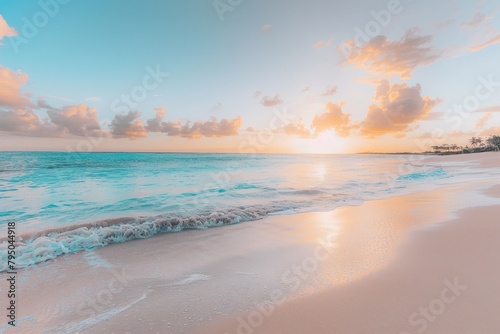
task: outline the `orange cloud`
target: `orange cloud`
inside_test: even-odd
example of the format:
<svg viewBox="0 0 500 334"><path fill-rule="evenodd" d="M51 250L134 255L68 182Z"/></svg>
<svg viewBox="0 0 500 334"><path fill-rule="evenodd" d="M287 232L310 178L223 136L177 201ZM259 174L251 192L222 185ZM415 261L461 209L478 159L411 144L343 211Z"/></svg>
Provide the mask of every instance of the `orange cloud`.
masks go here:
<svg viewBox="0 0 500 334"><path fill-rule="evenodd" d="M392 85L385 79L378 87L373 99L377 104L370 105L366 119L361 124L361 133L366 136L373 138L388 133L393 133L404 132L409 130L411 124L427 117L433 107L441 101L438 99L434 100L429 97L421 97L421 86L418 84L410 88L406 83Z"/></svg>
<svg viewBox="0 0 500 334"><path fill-rule="evenodd" d="M497 34L497 35L491 38L485 42L471 47L468 49L472 52L476 52L487 47L500 43L500 34Z"/></svg>
<svg viewBox="0 0 500 334"><path fill-rule="evenodd" d="M276 132L282 132L288 135L296 135L304 139L316 138L318 136L315 134L311 133L311 131L304 126L301 119L296 123L290 123L285 126L279 131Z"/></svg>
<svg viewBox="0 0 500 334"><path fill-rule="evenodd" d="M336 104L329 102L326 106L327 111L320 115L315 116L312 122L312 126L315 130L316 134L332 129L333 129L338 136L344 137L349 136L351 130L359 126L351 123L350 119L350 115L342 112L343 102Z"/></svg>
<svg viewBox="0 0 500 334"><path fill-rule="evenodd" d="M482 136L487 137L493 135L500 135L500 126L496 126L498 127L492 127L482 131L479 135Z"/></svg>
<svg viewBox="0 0 500 334"><path fill-rule="evenodd" d="M325 41L321 40L316 42L313 47L315 49L325 48L329 46L332 43L333 39L331 36L329 39Z"/></svg>
<svg viewBox="0 0 500 334"><path fill-rule="evenodd" d="M400 41L391 41L385 35L380 35L373 38L367 43L361 46L356 46L354 39L348 41L345 47L350 51L346 56L346 62L360 68L364 68L370 72L378 74L383 74L387 76L399 75L401 79L408 79L412 77L411 72L417 67L429 64L437 60L441 55L428 45L432 39L432 35L420 36L416 36L416 30L413 29L406 32Z"/></svg>
<svg viewBox="0 0 500 334"><path fill-rule="evenodd" d="M0 66L0 105L14 107L18 107L30 105L31 103L27 98L21 95L21 89L22 85L26 84L28 80L28 76L20 71L14 71L10 69Z"/></svg>
<svg viewBox="0 0 500 334"><path fill-rule="evenodd" d="M476 128L478 129L482 129L488 120L492 118L492 114L491 112L483 115L476 123Z"/></svg>
<svg viewBox="0 0 500 334"><path fill-rule="evenodd" d="M10 27L1 14L0 16L0 40L1 40L5 37L10 37L18 35L17 31L14 28ZM2 45L1 42L0 45Z"/></svg>

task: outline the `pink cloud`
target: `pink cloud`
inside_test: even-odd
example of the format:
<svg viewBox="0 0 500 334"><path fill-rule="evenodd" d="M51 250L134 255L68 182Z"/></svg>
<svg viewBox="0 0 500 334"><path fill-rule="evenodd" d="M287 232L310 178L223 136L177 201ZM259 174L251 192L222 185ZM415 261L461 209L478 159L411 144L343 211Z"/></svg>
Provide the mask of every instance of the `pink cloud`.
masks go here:
<svg viewBox="0 0 500 334"><path fill-rule="evenodd" d="M10 27L1 14L0 16L0 40L1 40L5 37L10 37L18 35L18 33L14 28Z"/></svg>
<svg viewBox="0 0 500 334"><path fill-rule="evenodd" d="M336 86L328 86L325 91L320 95L325 96L330 96L336 94L337 90L338 87Z"/></svg>
<svg viewBox="0 0 500 334"><path fill-rule="evenodd" d="M493 114L491 112L483 115L476 123L476 128L478 129L482 129L484 126L488 121L488 120L492 118Z"/></svg>
<svg viewBox="0 0 500 334"><path fill-rule="evenodd" d="M56 126L55 131L65 134L80 136L84 136L97 137L105 135L103 131L101 130L97 116L97 112L95 108L90 108L85 104L80 104L78 105L66 106L60 109L54 109L54 108L47 110L47 114L52 124Z"/></svg>
<svg viewBox="0 0 500 334"><path fill-rule="evenodd" d="M146 130L150 132L158 132L165 133L169 136L189 138L190 139L195 139L203 137L217 137L234 136L238 135L238 131L242 123L242 119L239 115L236 119L222 119L219 121L215 116L211 120L205 121L187 122L183 124L181 120L176 122L168 121L162 121L166 113L164 109L156 109L156 117L148 120L147 123Z"/></svg>
<svg viewBox="0 0 500 334"><path fill-rule="evenodd" d="M266 107L272 107L283 103L283 101L279 94L278 94L273 97L264 96L261 101L261 104Z"/></svg>
<svg viewBox="0 0 500 334"><path fill-rule="evenodd" d="M10 69L0 66L0 105L15 107L18 107L31 105L31 103L26 97L21 94L21 89L23 85L27 83L28 79L28 75L20 71L14 71Z"/></svg>
<svg viewBox="0 0 500 334"><path fill-rule="evenodd" d="M480 24L491 17L489 17L479 12L477 12L470 20L466 21L461 24L462 27L471 28L477 28Z"/></svg>
<svg viewBox="0 0 500 334"><path fill-rule="evenodd" d="M331 36L330 38L324 41L322 40L317 41L314 45L313 48L316 49L326 48L327 47L332 43L333 39Z"/></svg>
<svg viewBox="0 0 500 334"><path fill-rule="evenodd" d="M367 117L361 124L361 133L366 136L373 138L388 133L392 133L405 132L411 129L410 125L428 116L433 107L439 103L439 99L434 100L429 97L421 97L421 86L418 84L410 88L406 83L392 85L385 79L378 87L373 99L376 103L369 106Z"/></svg>
<svg viewBox="0 0 500 334"><path fill-rule="evenodd" d="M138 119L140 117L141 113L137 111L130 111L126 114L117 114L113 119L110 126L112 134L114 138L128 138L132 140L142 138L147 136L147 131L142 124L142 121Z"/></svg>
<svg viewBox="0 0 500 334"><path fill-rule="evenodd" d="M18 134L33 135L41 135L45 132L44 130L44 126L37 115L32 111L28 109L20 108L12 108L12 109L5 111L0 110L0 131L13 132Z"/></svg>
<svg viewBox="0 0 500 334"><path fill-rule="evenodd" d="M483 43L471 47L468 49L472 52L476 52L487 47L500 43L500 34L497 34L497 35L489 39Z"/></svg>
<svg viewBox="0 0 500 334"><path fill-rule="evenodd" d="M396 74L402 79L408 79L412 77L411 72L417 67L429 64L437 60L441 55L428 45L432 40L432 35L418 36L415 29L406 32L404 36L398 41L391 41L385 35L380 35L373 38L367 43L357 47L354 40L348 41L346 46L349 51L346 57L346 63L351 64L356 67L365 69L372 73L381 74L391 77Z"/></svg>

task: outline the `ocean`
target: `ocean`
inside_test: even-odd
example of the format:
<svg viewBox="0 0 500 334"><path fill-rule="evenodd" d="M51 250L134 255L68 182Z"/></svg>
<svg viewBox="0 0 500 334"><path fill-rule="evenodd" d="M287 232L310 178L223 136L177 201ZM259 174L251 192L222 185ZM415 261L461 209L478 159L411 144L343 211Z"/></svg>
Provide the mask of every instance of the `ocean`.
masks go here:
<svg viewBox="0 0 500 334"><path fill-rule="evenodd" d="M359 205L364 201L402 194L425 188L431 189L456 178L499 177L482 175L481 169L463 168L464 164L435 165L426 163L422 155L299 155L160 153L86 153L44 152L0 152L0 229L6 232L8 222L16 222L17 247L16 266L22 268L66 254L130 240L150 237L160 233L178 232L188 229L202 229L257 220L266 216L313 211L328 211L342 205ZM7 238L1 238L0 272L6 270Z"/></svg>

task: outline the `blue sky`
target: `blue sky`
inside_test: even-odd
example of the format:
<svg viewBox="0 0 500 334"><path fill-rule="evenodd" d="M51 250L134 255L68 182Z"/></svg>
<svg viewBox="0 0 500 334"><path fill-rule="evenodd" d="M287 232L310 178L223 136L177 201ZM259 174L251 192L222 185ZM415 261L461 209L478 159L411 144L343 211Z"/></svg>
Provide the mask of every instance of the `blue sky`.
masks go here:
<svg viewBox="0 0 500 334"><path fill-rule="evenodd" d="M340 153L364 150L419 150L414 141L423 139L438 128L447 134L432 140L464 143L472 135L487 135L498 131L500 95L496 89L473 110L460 116L463 121L455 129L443 114L472 95L479 84L479 77L500 81L498 66L500 23L498 19L498 4L494 1L345 1L266 1L262 0L166 1L71 0L21 1L5 0L0 3L0 14L7 27L16 31L15 36L1 31L0 66L10 73L23 73L29 77L24 83L17 82L20 96L28 92L31 104L13 107L6 96L0 108L0 137L2 150L33 149L64 150L92 137L101 136L103 141L92 150L238 151L237 144L266 130L276 109L285 109L295 118L272 129L273 141L259 146L258 152L311 152ZM116 111L112 103L142 84L149 67L169 74L132 109ZM356 37L360 30L367 35L346 58L338 48ZM99 132L83 133L74 123L94 122L93 107L99 124ZM165 115L156 130L147 127L147 121L154 118L159 108ZM37 32L26 39L29 24L35 25L42 20ZM377 100L373 100L378 88L387 90ZM53 17L43 14L56 5ZM20 108L34 117L20 117ZM43 100L51 109L40 107L39 100ZM113 119L132 111L129 118ZM374 12L382 16L382 22L377 22ZM481 128L477 123L483 118L487 119ZM187 129L180 128L187 121L191 122ZM206 123L214 117L218 117L216 123ZM32 124L18 123L28 118ZM332 107L328 103L341 107L339 111ZM381 85L382 80L388 80L389 85ZM84 103L85 108L71 108ZM13 79L5 74L5 82ZM370 27L377 33L370 35Z"/></svg>

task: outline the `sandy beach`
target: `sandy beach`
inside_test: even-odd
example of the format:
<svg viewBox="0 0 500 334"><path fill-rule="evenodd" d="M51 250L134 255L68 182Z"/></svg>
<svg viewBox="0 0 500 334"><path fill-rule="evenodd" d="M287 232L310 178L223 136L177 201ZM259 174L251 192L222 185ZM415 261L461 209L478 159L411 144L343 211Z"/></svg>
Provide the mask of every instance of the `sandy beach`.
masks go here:
<svg viewBox="0 0 500 334"><path fill-rule="evenodd" d="M290 215L273 215L261 220L199 231L163 234L144 240L138 240L65 256L22 271L19 275L20 288L18 326L6 333L353 333L458 333L491 334L500 332L500 319L497 315L500 308L500 259L497 255L500 242L500 186L488 181L450 183L434 190L366 202L359 206L341 207L333 211ZM499 154L487 153L464 156L430 158L433 163L446 163L449 159L475 162L485 168L500 168Z"/></svg>
<svg viewBox="0 0 500 334"><path fill-rule="evenodd" d="M328 0L303 1L273 0L141 1L0 0L0 284L1 334L500 334L500 74L497 67L500 48L500 1Z"/></svg>

